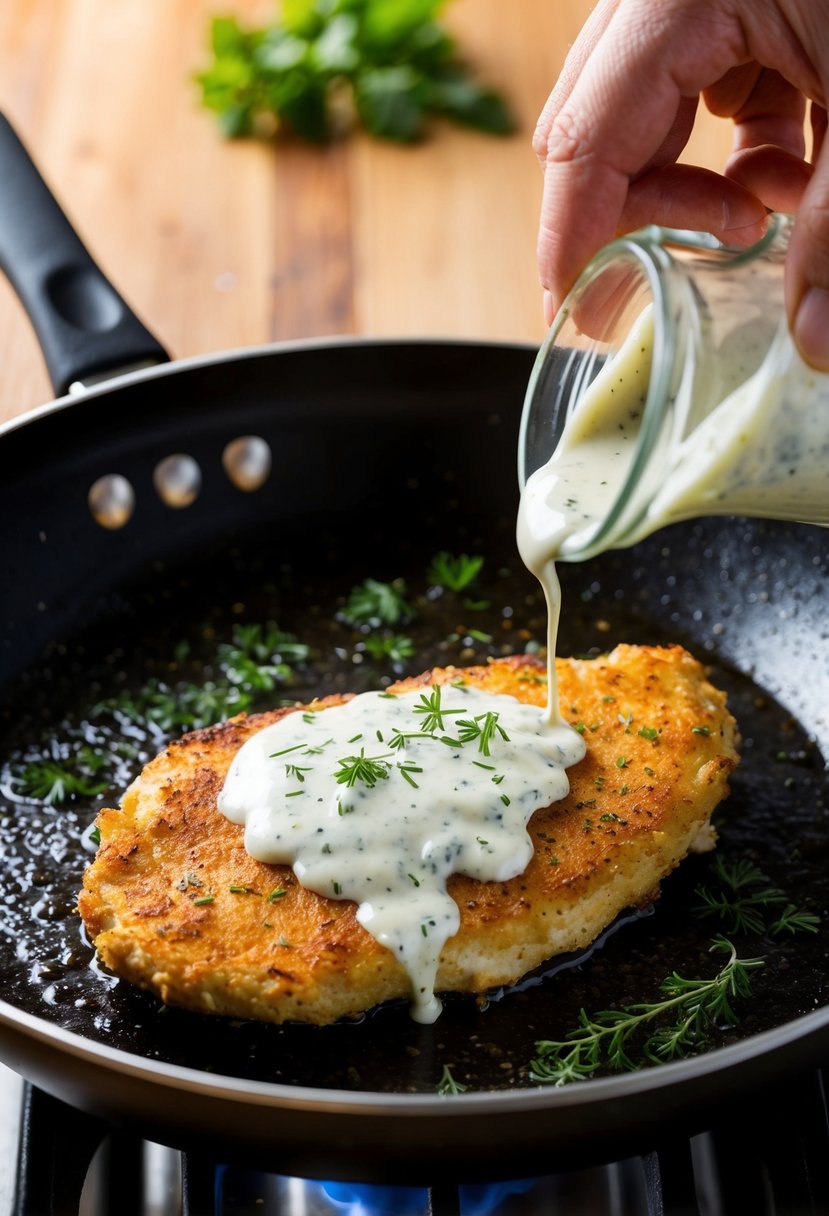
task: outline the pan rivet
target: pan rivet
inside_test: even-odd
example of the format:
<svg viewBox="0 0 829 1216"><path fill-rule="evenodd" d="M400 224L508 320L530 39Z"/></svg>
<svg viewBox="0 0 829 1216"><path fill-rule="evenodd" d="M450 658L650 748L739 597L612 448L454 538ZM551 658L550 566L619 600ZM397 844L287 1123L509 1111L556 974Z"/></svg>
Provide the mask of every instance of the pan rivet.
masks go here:
<svg viewBox="0 0 829 1216"><path fill-rule="evenodd" d="M110 474L101 477L91 487L88 494L88 504L92 515L96 522L103 527L115 530L124 526L132 516L135 505L135 496L131 483L120 474Z"/></svg>
<svg viewBox="0 0 829 1216"><path fill-rule="evenodd" d="M238 489L248 492L256 491L264 484L270 474L272 460L270 447L266 441L258 436L251 435L237 438L226 445L223 454L223 466L228 477Z"/></svg>
<svg viewBox="0 0 829 1216"><path fill-rule="evenodd" d="M159 496L166 505L173 508L183 508L192 504L198 496L201 485L201 473L198 463L187 454L174 454L159 462L154 471L153 478L154 485Z"/></svg>

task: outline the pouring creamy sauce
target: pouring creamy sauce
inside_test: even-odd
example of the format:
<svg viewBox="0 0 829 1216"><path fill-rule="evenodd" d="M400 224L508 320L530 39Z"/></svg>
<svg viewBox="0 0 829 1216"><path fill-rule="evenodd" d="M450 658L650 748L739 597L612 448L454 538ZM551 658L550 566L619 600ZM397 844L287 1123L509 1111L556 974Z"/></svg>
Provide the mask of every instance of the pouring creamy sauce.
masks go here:
<svg viewBox="0 0 829 1216"><path fill-rule="evenodd" d="M412 1017L421 1022L432 1023L442 1008L433 991L441 948L459 930L460 911L445 887L450 874L458 872L483 881L504 881L524 872L534 850L526 828L534 811L566 796L569 784L565 769L584 757L584 740L571 727L516 699L457 684L398 694L369 692L336 707L292 713L250 738L235 756L219 799L219 808L231 821L244 825L246 850L265 863L291 865L300 883L321 894L358 903L357 920L406 967L412 982Z"/></svg>
<svg viewBox="0 0 829 1216"><path fill-rule="evenodd" d="M718 348L710 350L710 367L702 370L688 399L678 403L671 436L642 474L653 479L641 518L627 521L606 545L630 545L669 524L706 514L745 514L829 524L829 376L805 365L793 345L784 320L774 336L750 326L732 329ZM624 344L591 383L568 420L552 458L529 477L521 498L518 529L519 550L527 566L545 583L544 571L552 560L580 557L609 515L628 478L637 445L653 357L654 331L650 309L641 314ZM767 352L758 364L757 346L765 340ZM758 367L747 376L746 367Z"/></svg>

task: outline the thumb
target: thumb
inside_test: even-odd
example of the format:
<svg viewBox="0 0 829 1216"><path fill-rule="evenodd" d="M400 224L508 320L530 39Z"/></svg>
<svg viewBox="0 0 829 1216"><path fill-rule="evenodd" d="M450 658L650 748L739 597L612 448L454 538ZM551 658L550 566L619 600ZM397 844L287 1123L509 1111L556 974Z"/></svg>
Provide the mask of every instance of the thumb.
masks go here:
<svg viewBox="0 0 829 1216"><path fill-rule="evenodd" d="M786 288L787 310L794 340L803 358L818 370L829 371L829 143L820 140L822 144L815 166L814 173L802 197L791 239L786 264ZM818 115L813 114L813 125L825 124L825 113Z"/></svg>

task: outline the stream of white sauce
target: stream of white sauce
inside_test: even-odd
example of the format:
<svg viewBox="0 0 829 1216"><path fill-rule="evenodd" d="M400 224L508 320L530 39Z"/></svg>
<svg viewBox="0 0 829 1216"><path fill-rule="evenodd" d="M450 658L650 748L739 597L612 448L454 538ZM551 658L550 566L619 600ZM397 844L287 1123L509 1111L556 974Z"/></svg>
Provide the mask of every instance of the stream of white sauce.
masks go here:
<svg viewBox="0 0 829 1216"><path fill-rule="evenodd" d="M433 991L442 945L459 930L460 911L445 887L450 874L458 872L483 881L504 881L524 872L533 852L526 827L534 811L564 797L570 788L565 769L583 757L583 738L570 727L509 696L491 694L459 683L396 695L369 691L340 706L290 714L250 738L235 756L219 799L219 809L232 821L244 825L246 851L263 862L290 864L301 884L325 896L357 902L357 919L378 941L392 951L411 977L413 1018L431 1024L442 1009ZM364 775L349 783L348 774L362 769Z"/></svg>

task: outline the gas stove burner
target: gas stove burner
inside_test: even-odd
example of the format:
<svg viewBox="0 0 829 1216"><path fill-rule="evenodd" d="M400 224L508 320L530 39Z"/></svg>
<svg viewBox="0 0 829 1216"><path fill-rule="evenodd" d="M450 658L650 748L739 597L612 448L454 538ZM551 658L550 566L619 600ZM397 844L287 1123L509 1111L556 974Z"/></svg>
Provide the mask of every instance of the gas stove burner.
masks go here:
<svg viewBox="0 0 829 1216"><path fill-rule="evenodd" d="M433 1188L333 1182L319 1182L271 1177L270 1182L277 1204L272 1211L289 1216L417 1216L438 1216L451 1213L466 1216L496 1216L500 1213L546 1212L551 1210L548 1204L541 1206L544 1183L535 1179ZM238 1190L226 1192L222 1184L220 1204L233 1195L238 1208ZM263 1179L260 1208L266 1208L267 1180Z"/></svg>
<svg viewBox="0 0 829 1216"><path fill-rule="evenodd" d="M302 1179L217 1161L199 1152L180 1152L111 1128L22 1083L0 1068L0 1166L17 1157L15 1193L8 1188L15 1170L0 1169L0 1216L154 1216L704 1216L827 1216L829 1212L829 1126L822 1073L813 1073L720 1112L708 1130L689 1137L679 1129L667 1129L663 1143L639 1156L579 1169L551 1172L540 1159L538 1177L490 1182L440 1182L430 1187ZM22 1119L14 1117L22 1089ZM497 1146L481 1146L482 1155L497 1152ZM371 1161L365 1163L366 1177L372 1173Z"/></svg>

